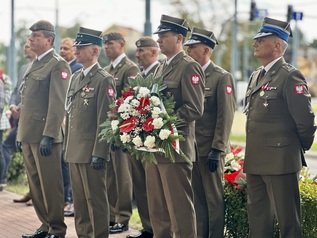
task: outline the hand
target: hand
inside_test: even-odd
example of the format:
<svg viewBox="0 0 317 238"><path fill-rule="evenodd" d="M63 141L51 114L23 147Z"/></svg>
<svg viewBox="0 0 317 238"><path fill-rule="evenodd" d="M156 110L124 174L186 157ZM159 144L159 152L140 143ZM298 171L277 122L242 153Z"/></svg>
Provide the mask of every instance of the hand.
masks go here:
<svg viewBox="0 0 317 238"><path fill-rule="evenodd" d="M90 166L92 169L99 170L104 169L106 166L106 162L104 158L93 156L91 162Z"/></svg>
<svg viewBox="0 0 317 238"><path fill-rule="evenodd" d="M219 161L220 159L221 152L220 150L212 149L210 153L208 155L207 162L210 172L215 172L217 170Z"/></svg>
<svg viewBox="0 0 317 238"><path fill-rule="evenodd" d="M18 152L22 153L22 142L18 141L16 141L16 147Z"/></svg>
<svg viewBox="0 0 317 238"><path fill-rule="evenodd" d="M51 149L53 142L54 138L47 136L43 136L40 143L40 154L43 156L47 156L51 155Z"/></svg>

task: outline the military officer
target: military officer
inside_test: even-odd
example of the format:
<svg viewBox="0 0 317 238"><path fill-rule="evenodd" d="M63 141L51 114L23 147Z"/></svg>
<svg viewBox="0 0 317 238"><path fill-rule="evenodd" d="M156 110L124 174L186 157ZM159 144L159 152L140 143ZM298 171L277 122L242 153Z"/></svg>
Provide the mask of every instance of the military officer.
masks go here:
<svg viewBox="0 0 317 238"><path fill-rule="evenodd" d="M248 194L249 238L262 238L273 237L274 223L274 217L278 221L281 237L301 238L301 226L299 182L299 173L302 167L306 165L304 154L312 145L316 128L314 121L314 115L311 105L311 97L308 91L306 80L300 71L293 66L285 62L283 56L288 45L288 40L292 33L289 23L270 18L265 18L263 24L258 33L254 38L254 55L263 64L251 75L245 98L245 112L247 116L246 131L246 145L244 169L247 178Z"/></svg>
<svg viewBox="0 0 317 238"><path fill-rule="evenodd" d="M100 142L99 134L101 130L99 125L105 121L107 117L107 113L110 109L109 106L113 101L115 97L115 86L113 78L106 71L99 66L98 59L102 45L101 31L81 27L73 46L76 46L75 54L77 61L83 65L82 70L77 71L73 76L67 92L65 108L67 112L66 119L65 136L65 159L69 163L74 204L75 216L75 226L78 237L86 237L101 238L108 237L109 231L109 209L106 185L106 166L108 158L109 147L105 141Z"/></svg>
<svg viewBox="0 0 317 238"><path fill-rule="evenodd" d="M47 237L51 238L64 237L66 233L66 224L64 223L63 210L64 205L63 186L61 167L62 137L61 129L64 113L64 102L69 78L71 74L67 62L56 53L53 47L55 35L54 27L49 21L41 20L32 25L30 29L32 33L29 38L31 50L36 53L37 58L22 80L20 116L17 137L18 145L21 149L21 142L23 146L22 154L26 168L31 195L34 207L38 217L42 224L38 230L33 234L25 234L21 236L24 238L38 238Z"/></svg>
<svg viewBox="0 0 317 238"><path fill-rule="evenodd" d="M195 121L203 115L204 89L204 73L200 65L196 62L183 51L183 44L187 33L190 29L187 20L165 15L162 15L158 29L154 32L158 35L158 43L162 53L166 55L167 59L164 63L158 70L156 76L162 76L164 82L167 86L165 93L173 96L175 100L175 112L178 118L183 120L184 124L179 128L183 133L186 141L180 141L180 148L188 158L194 161L196 157L195 140ZM155 155L158 164L145 161L146 183L150 216L154 237L159 238L164 238L173 237L180 238L189 237L193 238L197 237L196 232L196 217L193 202L193 192L191 184L193 165L187 162L179 154L175 152L175 163L163 156Z"/></svg>
<svg viewBox="0 0 317 238"><path fill-rule="evenodd" d="M132 212L132 176L130 160L132 159L128 154L123 152L118 148L111 153L111 160L107 168L108 172L107 184L110 209L110 233L119 233L128 229L128 225ZM140 72L138 68L124 53L125 40L122 34L117 32L112 32L104 35L104 46L106 55L111 59L111 64L104 69L113 76L115 80L118 97L120 97L123 88L128 86L128 78L137 76L135 75Z"/></svg>
<svg viewBox="0 0 317 238"><path fill-rule="evenodd" d="M145 77L152 73L154 74L159 65L158 59L158 55L159 51L158 44L151 37L147 36L143 37L142 37L138 40L135 42L137 48L136 52L136 56L139 66L142 70L142 76Z"/></svg>
<svg viewBox="0 0 317 238"><path fill-rule="evenodd" d="M199 154L199 158L193 165L193 180L194 200L197 222L197 237L204 238L212 237L215 238L223 238L224 226L224 193L223 184L224 162L226 153L230 152L229 137L233 121L235 109L235 104L234 83L232 75L212 62L210 58L215 47L218 42L212 31L210 31L194 27L191 35L188 41L183 45L188 46L187 53L201 65L205 73L206 81L204 107L204 115L196 121L195 133Z"/></svg>

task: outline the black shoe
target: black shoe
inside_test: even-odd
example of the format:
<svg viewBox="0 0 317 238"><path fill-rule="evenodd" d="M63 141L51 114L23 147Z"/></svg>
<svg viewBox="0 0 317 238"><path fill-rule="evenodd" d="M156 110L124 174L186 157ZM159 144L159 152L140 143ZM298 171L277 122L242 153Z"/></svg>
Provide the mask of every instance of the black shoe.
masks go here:
<svg viewBox="0 0 317 238"><path fill-rule="evenodd" d="M48 233L46 231L38 230L34 233L32 234L24 234L23 233L22 238L46 238L46 237Z"/></svg>
<svg viewBox="0 0 317 238"><path fill-rule="evenodd" d="M110 222L109 225L109 229L113 229L111 228L117 223L113 222Z"/></svg>
<svg viewBox="0 0 317 238"><path fill-rule="evenodd" d="M49 234L44 238L65 238L65 236L63 235L61 236Z"/></svg>
<svg viewBox="0 0 317 238"><path fill-rule="evenodd" d="M143 230L142 230L140 234L134 235L127 235L126 238L153 238L153 234L147 231Z"/></svg>
<svg viewBox="0 0 317 238"><path fill-rule="evenodd" d="M110 234L120 233L128 230L129 228L128 226L120 223L116 223L112 226L110 226Z"/></svg>

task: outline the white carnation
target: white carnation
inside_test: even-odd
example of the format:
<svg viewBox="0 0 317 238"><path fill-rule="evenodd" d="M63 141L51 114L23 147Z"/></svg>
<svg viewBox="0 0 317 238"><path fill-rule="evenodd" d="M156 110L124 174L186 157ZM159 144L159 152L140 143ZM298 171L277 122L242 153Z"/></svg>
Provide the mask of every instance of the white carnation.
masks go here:
<svg viewBox="0 0 317 238"><path fill-rule="evenodd" d="M136 99L133 99L130 104L131 105L134 107L138 107L140 105L140 101Z"/></svg>
<svg viewBox="0 0 317 238"><path fill-rule="evenodd" d="M160 105L160 99L156 96L152 96L151 95L150 100L154 106L156 106Z"/></svg>
<svg viewBox="0 0 317 238"><path fill-rule="evenodd" d="M167 139L171 133L171 131L167 129L162 129L159 134L160 139L163 140Z"/></svg>
<svg viewBox="0 0 317 238"><path fill-rule="evenodd" d="M118 128L119 121L117 120L112 120L111 123L111 127L113 131L116 131Z"/></svg>
<svg viewBox="0 0 317 238"><path fill-rule="evenodd" d="M160 116L158 115L162 113L162 112L160 108L158 107L153 107L152 111L151 111L153 119L154 118L158 118Z"/></svg>
<svg viewBox="0 0 317 238"><path fill-rule="evenodd" d="M118 109L119 114L121 112L130 112L131 108L131 105L127 103L124 103L120 105Z"/></svg>
<svg viewBox="0 0 317 238"><path fill-rule="evenodd" d="M146 97L150 94L150 90L148 88L144 87L140 87L139 90L138 94L142 97Z"/></svg>
<svg viewBox="0 0 317 238"><path fill-rule="evenodd" d="M241 165L236 161L234 159L233 162L232 160L230 164L232 168L236 171L239 171L237 170L241 169Z"/></svg>
<svg viewBox="0 0 317 238"><path fill-rule="evenodd" d="M164 125L163 120L162 118L155 118L152 123L154 125L154 129L159 129Z"/></svg>
<svg viewBox="0 0 317 238"><path fill-rule="evenodd" d="M151 148L155 147L155 137L153 136L147 136L145 140L144 144L147 148Z"/></svg>
<svg viewBox="0 0 317 238"><path fill-rule="evenodd" d="M133 138L132 141L134 144L135 145L138 147L142 146L143 145L142 138L141 140L140 136L137 136Z"/></svg>
<svg viewBox="0 0 317 238"><path fill-rule="evenodd" d="M128 104L133 98L133 96L128 96L124 101L125 104Z"/></svg>
<svg viewBox="0 0 317 238"><path fill-rule="evenodd" d="M130 142L130 135L126 133L122 133L124 134L120 135L120 138L121 142L125 144L126 143Z"/></svg>

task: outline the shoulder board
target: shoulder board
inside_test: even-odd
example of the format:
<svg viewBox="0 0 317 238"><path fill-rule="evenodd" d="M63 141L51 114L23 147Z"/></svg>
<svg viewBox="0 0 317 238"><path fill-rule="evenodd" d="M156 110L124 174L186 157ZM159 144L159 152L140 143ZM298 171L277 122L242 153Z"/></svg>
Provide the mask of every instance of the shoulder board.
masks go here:
<svg viewBox="0 0 317 238"><path fill-rule="evenodd" d="M60 55L56 54L53 54L53 57L58 61L64 60L63 59Z"/></svg>
<svg viewBox="0 0 317 238"><path fill-rule="evenodd" d="M222 68L221 67L216 65L214 68L215 71L220 73L223 74L227 73L227 71Z"/></svg>
<svg viewBox="0 0 317 238"><path fill-rule="evenodd" d="M287 63L283 65L282 64L282 69L283 67L286 71L290 72L294 70L296 70L296 68L292 65L288 63Z"/></svg>
<svg viewBox="0 0 317 238"><path fill-rule="evenodd" d="M105 69L101 68L99 68L97 72L101 74L102 76L106 77L111 76Z"/></svg>
<svg viewBox="0 0 317 238"><path fill-rule="evenodd" d="M189 56L188 56L186 53L183 57L184 60L188 62L190 61L194 61L194 59Z"/></svg>

